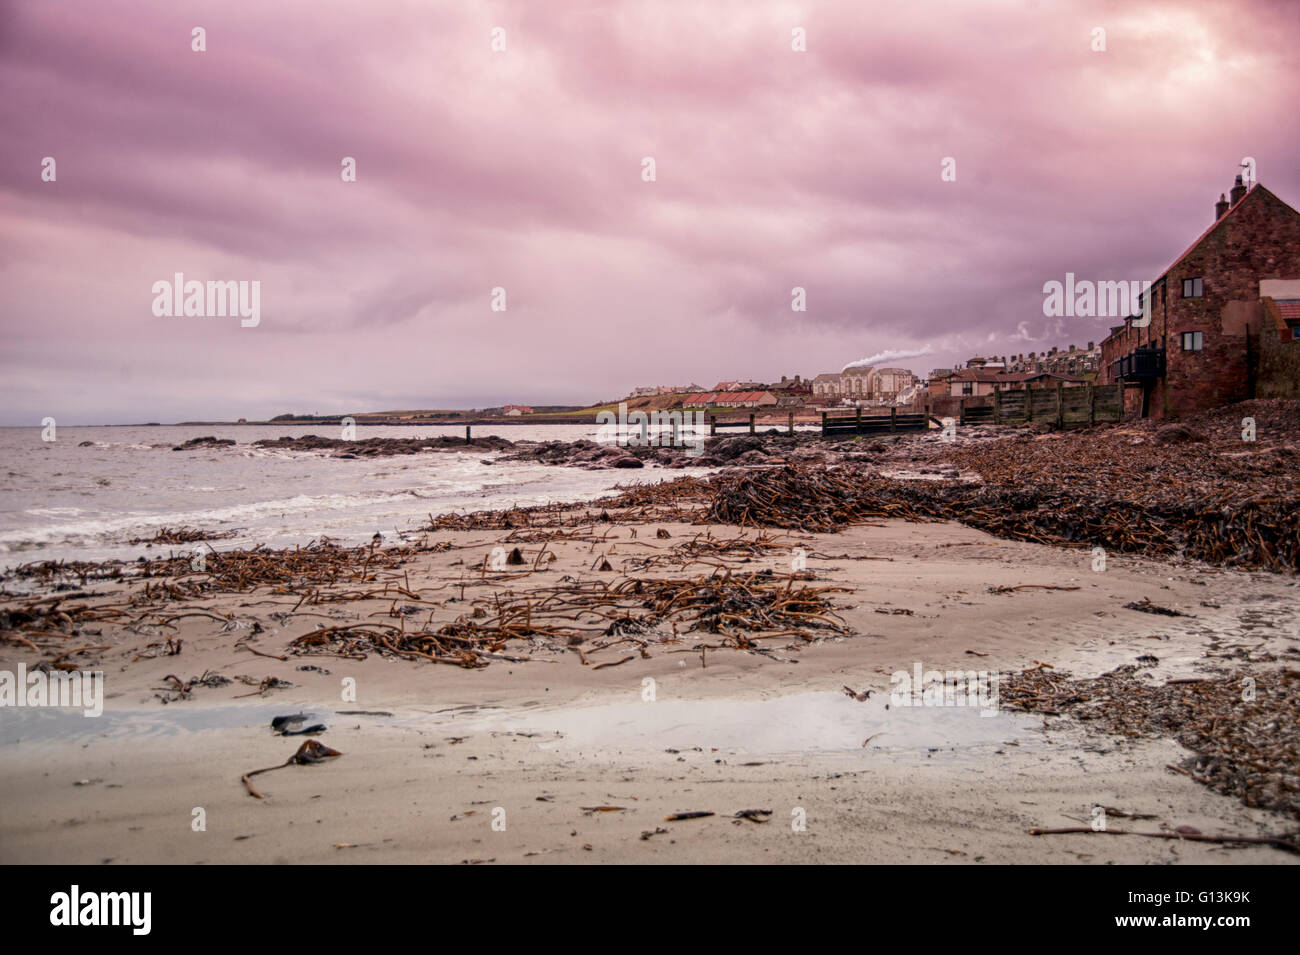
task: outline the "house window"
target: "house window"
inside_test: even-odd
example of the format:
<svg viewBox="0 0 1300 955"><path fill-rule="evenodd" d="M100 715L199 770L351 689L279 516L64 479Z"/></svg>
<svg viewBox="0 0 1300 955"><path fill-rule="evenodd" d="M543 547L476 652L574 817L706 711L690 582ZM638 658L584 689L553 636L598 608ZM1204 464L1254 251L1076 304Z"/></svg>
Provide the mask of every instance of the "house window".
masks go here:
<svg viewBox="0 0 1300 955"><path fill-rule="evenodd" d="M1203 279L1198 277L1196 278L1186 278L1182 280L1183 298L1190 298L1201 297L1203 294Z"/></svg>
<svg viewBox="0 0 1300 955"><path fill-rule="evenodd" d="M1291 326L1291 336L1293 339L1300 340L1300 325Z"/></svg>
<svg viewBox="0 0 1300 955"><path fill-rule="evenodd" d="M973 395L973 382L962 382L962 396L968 396Z"/></svg>
<svg viewBox="0 0 1300 955"><path fill-rule="evenodd" d="M1203 332L1199 331L1181 333L1181 345L1183 351L1199 351L1203 349Z"/></svg>

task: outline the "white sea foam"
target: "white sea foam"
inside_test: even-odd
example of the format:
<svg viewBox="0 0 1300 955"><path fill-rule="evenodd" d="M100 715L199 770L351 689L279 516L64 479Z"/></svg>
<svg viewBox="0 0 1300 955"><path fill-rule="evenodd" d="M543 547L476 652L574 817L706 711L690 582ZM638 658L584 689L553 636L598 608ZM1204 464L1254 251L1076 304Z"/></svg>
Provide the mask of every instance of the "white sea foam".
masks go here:
<svg viewBox="0 0 1300 955"><path fill-rule="evenodd" d="M500 462L498 454L477 449L375 458L338 459L316 452L254 447L250 441L280 435L291 429L201 426L124 429L60 427L58 442L43 444L36 429L0 429L0 453L8 474L0 478L0 556L0 567L33 560L133 558L159 551L125 542L153 537L161 527L187 526L235 535L212 542L217 549L255 545L290 546L327 535L349 544L367 541L375 532L414 531L433 514L591 499L609 493L617 482L666 480L688 471L594 472L522 462ZM508 438L575 440L595 433L587 426L499 429ZM240 441L236 446L184 451L170 450L191 438L210 434ZM359 429L359 437L425 437L441 433L436 429ZM463 428L440 431L463 435Z"/></svg>

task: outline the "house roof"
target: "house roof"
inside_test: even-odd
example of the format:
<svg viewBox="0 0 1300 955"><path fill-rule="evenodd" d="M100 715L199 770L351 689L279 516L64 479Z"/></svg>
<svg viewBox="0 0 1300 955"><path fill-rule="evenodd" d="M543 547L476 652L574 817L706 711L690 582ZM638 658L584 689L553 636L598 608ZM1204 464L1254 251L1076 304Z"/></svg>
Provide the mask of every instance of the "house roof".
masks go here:
<svg viewBox="0 0 1300 955"><path fill-rule="evenodd" d="M967 381L1004 381L1016 376L1011 376L995 371L971 368L958 370L942 377L947 380L960 382Z"/></svg>
<svg viewBox="0 0 1300 955"><path fill-rule="evenodd" d="M1151 284L1154 285L1163 280L1245 204L1258 194L1269 196L1290 210L1288 205L1257 181L1251 185L1245 194L1191 243ZM1112 327L1108 340L1128 327L1127 320L1124 325Z"/></svg>
<svg viewBox="0 0 1300 955"><path fill-rule="evenodd" d="M1249 187L1246 193L1209 227L1153 281L1153 285L1163 279L1206 240L1213 233L1239 209L1257 194L1269 196L1300 217L1300 213L1293 209L1286 203L1257 182Z"/></svg>
<svg viewBox="0 0 1300 955"><path fill-rule="evenodd" d="M945 376L943 380L960 382L1019 383L1029 381L1034 381L1046 378L1059 379L1065 381L1085 381L1085 379L1072 376L1046 372L1031 372L1009 373L990 371L979 369L964 369Z"/></svg>
<svg viewBox="0 0 1300 955"><path fill-rule="evenodd" d="M1246 193L1209 227L1152 282L1153 286L1162 279L1194 251L1214 232L1247 201L1258 192L1278 198L1257 182L1249 187Z"/></svg>
<svg viewBox="0 0 1300 955"><path fill-rule="evenodd" d="M1300 321L1300 300L1275 300L1274 303L1282 317L1286 322Z"/></svg>
<svg viewBox="0 0 1300 955"><path fill-rule="evenodd" d="M1087 379L1081 377L1049 372L1038 372L1036 373L1020 373L1002 376L1002 380L1011 381L1032 381L1045 378L1058 379L1067 382L1085 382Z"/></svg>
<svg viewBox="0 0 1300 955"><path fill-rule="evenodd" d="M770 391L755 391L737 392L725 391L718 391L686 394L682 396L683 402L699 404L733 402L756 401L760 400L765 396L772 397Z"/></svg>
<svg viewBox="0 0 1300 955"><path fill-rule="evenodd" d="M840 378L840 373L824 373L816 376L813 380L815 382L838 382Z"/></svg>

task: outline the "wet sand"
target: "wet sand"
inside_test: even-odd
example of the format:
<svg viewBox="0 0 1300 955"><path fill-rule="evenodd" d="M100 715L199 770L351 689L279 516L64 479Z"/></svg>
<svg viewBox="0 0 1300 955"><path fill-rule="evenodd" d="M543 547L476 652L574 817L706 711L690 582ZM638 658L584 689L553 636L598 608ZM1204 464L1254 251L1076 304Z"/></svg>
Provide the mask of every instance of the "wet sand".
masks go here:
<svg viewBox="0 0 1300 955"><path fill-rule="evenodd" d="M1294 653L1300 642L1294 578L1117 557L1094 573L1090 552L1002 540L960 525L888 522L831 535L776 534L785 546L804 546L815 582L855 588L831 598L852 635L809 644L768 640L766 654L729 649L698 653L699 633L649 647L649 657L597 669L565 649L506 648L529 662L495 661L480 671L401 659L292 656L285 662L235 649L255 622L265 629L251 643L263 653L284 654L290 640L325 622L388 618L395 602L383 599L310 606L285 619L300 597L256 592L194 599L176 608L234 615L235 627L201 616L175 621L182 654L131 661L162 635L105 626L106 716L0 709L0 861L81 863L386 862L1085 862L1295 863L1280 850L1098 835L1029 836L1028 828L1088 825L1094 804L1155 816L1140 822L1113 818L1109 827L1155 830L1189 824L1204 832L1261 835L1288 828L1288 819L1227 799L1166 768L1188 754L1174 742L1117 740L1065 719L960 708L887 709L891 672L913 669L1006 671L1045 663L1086 677L1154 653L1151 681L1198 674L1222 661L1204 655L1240 646ZM555 585L562 577L616 579L620 570L706 529L696 525L665 524L669 540L656 538L657 525L611 527L603 543L552 542L557 558L526 578L467 571L508 536L504 531L436 533L453 547L406 565L410 584L427 597L464 596L433 611L434 622L449 621L488 590ZM285 761L303 740L272 735L269 716L301 710L330 727L319 738L345 755L323 765L293 766L256 778L264 801L249 796L240 774ZM191 699L161 704L166 674L189 678L207 671L294 683L259 697L244 683L194 690ZM778 549L731 568L790 574L790 552ZM1193 616L1161 617L1122 608L1142 597ZM696 576L714 568L697 564L640 574ZM8 644L0 669L36 658ZM625 647L588 654L591 664L619 660ZM1024 585L1080 588L990 593L990 588ZM749 809L772 810L766 823L732 817ZM715 816L668 822L664 815L710 811ZM616 572L589 570L603 552ZM844 693L845 686L874 693L862 703ZM355 700L343 700L343 679L355 679ZM756 534L713 526L716 538ZM338 716L340 710L378 711L392 715ZM539 548L522 547L527 567ZM199 807L207 830L193 829Z"/></svg>

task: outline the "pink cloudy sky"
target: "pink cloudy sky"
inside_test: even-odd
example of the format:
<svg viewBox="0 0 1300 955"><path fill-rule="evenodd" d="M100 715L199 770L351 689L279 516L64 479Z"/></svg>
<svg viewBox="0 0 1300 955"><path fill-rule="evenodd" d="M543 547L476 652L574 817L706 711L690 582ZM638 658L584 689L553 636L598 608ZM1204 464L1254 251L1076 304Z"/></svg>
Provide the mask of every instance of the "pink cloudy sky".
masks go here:
<svg viewBox="0 0 1300 955"><path fill-rule="evenodd" d="M1153 279L1212 219L1214 201L1247 155L1257 159L1259 182L1299 206L1300 12L1294 2L977 2L640 2L405 2L10 0L0 3L0 295L0 424L97 423L529 402L583 403L616 397L641 384L813 375L879 352L922 353L896 362L922 373L982 353L1006 354L1101 339L1110 320L1044 319L1042 285L1071 271L1083 279ZM178 271L188 278L261 281L262 324L243 329L236 318L155 318L151 286ZM358 182L340 180L341 157L357 157ZM807 312L791 312L791 287L807 288ZM808 52L791 51L791 28L805 28ZM191 51L192 27L206 28L207 52ZM56 158L57 182L40 181L44 156ZM641 181L643 156L655 157L658 181ZM955 157L957 181L941 182L940 162ZM1106 52L1090 50L1092 28L1106 29ZM495 286L507 290L506 312L489 309ZM506 29L506 52L491 51L492 28Z"/></svg>

